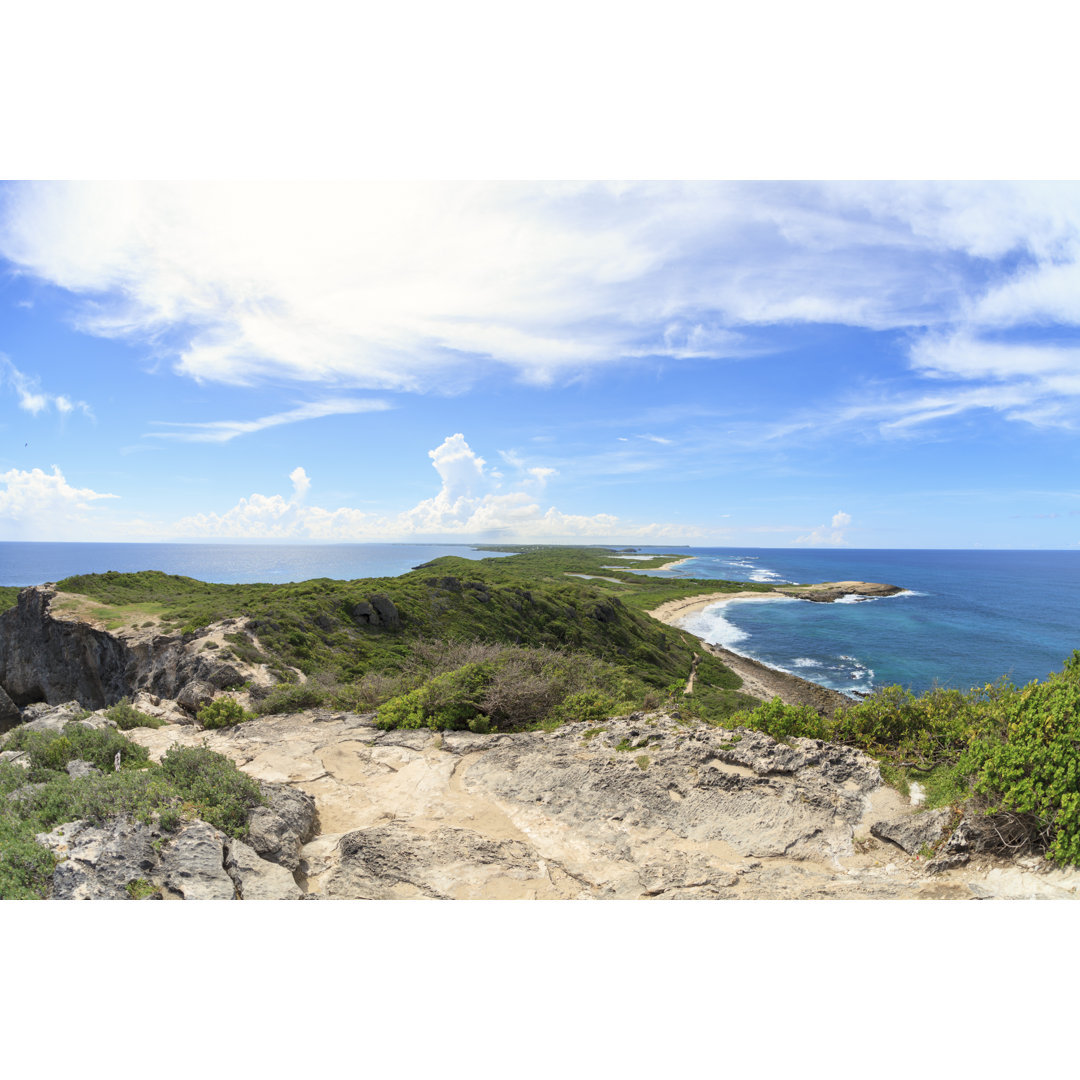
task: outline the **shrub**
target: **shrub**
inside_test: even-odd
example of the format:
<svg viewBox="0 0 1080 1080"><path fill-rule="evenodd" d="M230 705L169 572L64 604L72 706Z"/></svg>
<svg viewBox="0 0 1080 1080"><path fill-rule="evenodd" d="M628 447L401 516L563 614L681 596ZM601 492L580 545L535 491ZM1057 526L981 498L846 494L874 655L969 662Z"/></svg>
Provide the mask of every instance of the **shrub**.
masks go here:
<svg viewBox="0 0 1080 1080"><path fill-rule="evenodd" d="M725 726L736 727L740 726L762 731L778 740L785 741L794 736L821 739L829 739L829 722L810 706L784 704L779 697L774 697L771 701L751 710L742 710L731 715L725 722Z"/></svg>
<svg viewBox="0 0 1080 1080"><path fill-rule="evenodd" d="M227 758L206 748L188 748L173 746L162 758L161 771L184 801L193 804L196 816L234 837L241 838L247 834L247 812L265 801L255 780L243 773Z"/></svg>
<svg viewBox="0 0 1080 1080"><path fill-rule="evenodd" d="M216 699L200 709L197 715L197 720L204 728L213 729L232 726L253 718L233 697L222 697Z"/></svg>
<svg viewBox="0 0 1080 1080"><path fill-rule="evenodd" d="M324 704L327 695L325 691L309 682L277 686L256 705L257 715L272 715L296 712Z"/></svg>
<svg viewBox="0 0 1080 1080"><path fill-rule="evenodd" d="M105 711L106 718L115 722L120 730L129 730L140 727L149 728L157 728L165 725L165 721L158 717L153 717L133 707L129 698L125 697Z"/></svg>
<svg viewBox="0 0 1080 1080"><path fill-rule="evenodd" d="M425 727L437 730L464 729L481 714L480 698L483 694L490 675L490 665L472 663L434 677L420 687L390 700L379 708L376 718L376 725L382 728L403 728L412 729Z"/></svg>
<svg viewBox="0 0 1080 1080"><path fill-rule="evenodd" d="M567 696L553 712L555 717L563 722L586 722L595 724L605 720L616 713L616 704L613 698L597 690L586 690Z"/></svg>
<svg viewBox="0 0 1080 1080"><path fill-rule="evenodd" d="M64 770L69 761L79 759L87 761L103 772L114 772L116 755L120 753L121 768L141 767L149 761L147 749L133 743L112 729L94 729L82 723L73 722L65 725L63 732L40 732L17 728L7 744L7 749L22 749L29 753L31 762L30 779L36 782L50 779L53 773Z"/></svg>
<svg viewBox="0 0 1080 1080"><path fill-rule="evenodd" d="M49 850L36 843L34 827L28 822L0 815L0 900L17 899L38 899L45 895L57 860Z"/></svg>

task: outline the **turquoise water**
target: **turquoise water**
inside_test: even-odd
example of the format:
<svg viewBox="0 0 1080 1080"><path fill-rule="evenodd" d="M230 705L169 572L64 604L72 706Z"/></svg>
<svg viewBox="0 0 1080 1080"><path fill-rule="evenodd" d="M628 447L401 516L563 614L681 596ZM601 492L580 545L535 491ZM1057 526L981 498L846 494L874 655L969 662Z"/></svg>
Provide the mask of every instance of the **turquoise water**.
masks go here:
<svg viewBox="0 0 1080 1080"><path fill-rule="evenodd" d="M693 561L654 576L804 583L835 580L857 580L895 584L907 591L894 597L830 604L791 600L735 602L707 610L682 624L706 640L846 693L865 693L894 682L920 692L936 684L965 689L1007 676L1017 684L1044 677L1080 646L1080 551L824 550L688 548Z"/></svg>
<svg viewBox="0 0 1080 1080"><path fill-rule="evenodd" d="M1008 676L1017 684L1044 677L1080 646L1080 551L1009 551L686 548L691 561L657 576L800 583L846 579L892 583L907 590L899 596L853 603L817 604L801 601L734 602L696 615L686 628L713 642L843 692L863 693L893 682L921 691L936 684L965 688ZM24 585L56 580L75 573L156 569L215 582L289 582L321 577L344 579L397 575L443 554L475 559L493 556L467 545L371 544L322 545L21 543L0 542L0 585ZM633 560L612 560L623 569L632 569ZM671 552L673 548L639 548L641 552Z"/></svg>

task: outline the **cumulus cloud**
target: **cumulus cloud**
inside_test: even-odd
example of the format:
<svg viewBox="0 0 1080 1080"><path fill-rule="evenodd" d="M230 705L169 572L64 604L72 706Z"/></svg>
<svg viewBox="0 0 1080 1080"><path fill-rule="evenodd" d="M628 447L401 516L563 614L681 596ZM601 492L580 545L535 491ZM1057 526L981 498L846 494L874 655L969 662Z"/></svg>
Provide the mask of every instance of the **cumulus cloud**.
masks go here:
<svg viewBox="0 0 1080 1080"><path fill-rule="evenodd" d="M835 545L843 545L847 542L844 535L846 529L852 522L851 515L839 510L831 519L831 529L823 525L818 526L808 534L797 538L796 543L818 546Z"/></svg>
<svg viewBox="0 0 1080 1080"><path fill-rule="evenodd" d="M89 523L92 504L99 500L119 498L112 494L97 492L89 488L76 488L69 483L59 468L54 465L50 474L38 468L27 471L12 469L0 475L0 526L6 539L49 540L67 540L73 535L81 535Z"/></svg>
<svg viewBox="0 0 1080 1080"><path fill-rule="evenodd" d="M35 417L54 408L63 417L77 410L92 418L93 414L87 402L73 400L67 395L50 393L41 389L39 380L20 371L6 355L0 353L0 380L8 385L15 393L18 399L19 408Z"/></svg>
<svg viewBox="0 0 1080 1080"><path fill-rule="evenodd" d="M700 536L700 529L666 524L626 522L611 514L580 515L566 513L538 502L535 496L524 490L502 492L486 461L470 447L461 432L448 437L428 454L441 482L436 494L394 515L379 515L344 506L334 509L302 505L311 483L302 466L291 472L293 496L251 494L223 514L209 513L186 517L173 526L174 534L193 537L293 538L327 540L367 540L454 537L464 539L495 538L510 540L638 539L642 540ZM525 469L525 475L540 487L557 470L540 466Z"/></svg>

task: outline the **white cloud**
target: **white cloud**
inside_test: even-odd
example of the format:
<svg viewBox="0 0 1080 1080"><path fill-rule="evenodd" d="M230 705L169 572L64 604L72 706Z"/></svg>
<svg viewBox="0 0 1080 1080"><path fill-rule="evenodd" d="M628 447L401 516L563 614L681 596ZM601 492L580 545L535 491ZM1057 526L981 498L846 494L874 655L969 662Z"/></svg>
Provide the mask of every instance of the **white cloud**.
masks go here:
<svg viewBox="0 0 1080 1080"><path fill-rule="evenodd" d="M346 506L335 509L301 505L310 488L310 480L301 466L292 472L293 496L251 494L223 514L209 513L186 517L172 527L173 534L191 537L226 537L358 540L457 537L464 539L495 537L507 540L572 540L580 538L641 540L701 536L701 529L679 525L628 523L611 514L569 515L552 506L545 507L526 491L496 492L494 474L458 432L428 453L441 481L437 494L395 515L377 515ZM557 471L543 466L524 470L527 477L540 486Z"/></svg>
<svg viewBox="0 0 1080 1080"><path fill-rule="evenodd" d="M178 371L200 380L244 384L285 377L299 382L418 390L472 377L484 357L538 384L632 356L719 357L754 354L740 327L786 321L837 322L879 328L943 324L976 300L964 283L958 258L995 257L1024 246L1037 258L1059 257L1080 221L1076 191L1006 186L715 184L185 184L28 184L12 188L0 234L0 251L24 271L95 300L81 315L86 331L170 345Z"/></svg>
<svg viewBox="0 0 1080 1080"><path fill-rule="evenodd" d="M58 466L53 465L51 474L37 468L28 471L12 469L0 475L0 527L4 539L51 540L68 540L74 535L83 535L90 522L89 514L95 501L106 499L116 499L116 495L97 492L89 488L77 488L68 483Z"/></svg>
<svg viewBox="0 0 1080 1080"><path fill-rule="evenodd" d="M333 415L352 414L390 409L390 404L378 399L330 399L324 401L308 403L282 413L275 414L250 421L223 421L189 422L151 421L154 425L179 429L171 431L147 432L145 437L197 442L226 442L241 435L254 433L271 427Z"/></svg>
<svg viewBox="0 0 1080 1080"><path fill-rule="evenodd" d="M831 530L823 525L819 525L808 534L797 538L795 543L817 546L839 546L847 543L844 532L851 523L851 516L845 512L839 511L831 518Z"/></svg>
<svg viewBox="0 0 1080 1080"><path fill-rule="evenodd" d="M38 379L21 372L6 355L0 353L0 375L15 392L18 398L19 408L36 417L54 407L60 415L65 416L77 410L92 418L93 414L88 404L82 401L74 401L66 395L55 395L42 390Z"/></svg>

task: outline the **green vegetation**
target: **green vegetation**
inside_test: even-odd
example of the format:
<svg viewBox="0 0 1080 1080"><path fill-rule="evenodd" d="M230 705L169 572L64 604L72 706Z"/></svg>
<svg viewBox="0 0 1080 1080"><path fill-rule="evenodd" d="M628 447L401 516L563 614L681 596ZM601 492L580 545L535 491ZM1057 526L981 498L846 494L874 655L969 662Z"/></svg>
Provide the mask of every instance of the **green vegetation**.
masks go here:
<svg viewBox="0 0 1080 1080"><path fill-rule="evenodd" d="M52 853L35 841L35 836L66 822L85 819L98 824L123 813L149 824L156 814L161 829L175 829L184 819L199 818L235 837L246 836L248 811L263 802L257 783L223 756L203 748L173 748L165 754L160 767L149 762L147 752L111 729L98 732L82 724L68 723L62 732L33 732L16 730L5 748L28 750L31 764L29 771L12 763L0 762L0 899L44 898L55 863ZM68 760L86 759L102 770L102 775L73 779L64 770ZM114 770L115 754L121 754L121 770Z"/></svg>
<svg viewBox="0 0 1080 1080"><path fill-rule="evenodd" d="M711 593L771 590L760 583L650 577L633 572L610 548L533 547L489 549L515 552L513 557L473 561L447 556L395 578L336 581L318 579L294 584L217 585L155 572L77 576L58 585L111 624L143 625L151 614L164 631L197 634L210 623L233 618L237 625L217 654L223 659L267 664L280 682L274 689L252 689L253 707L259 716L321 706L358 711L376 710L379 726L485 731L549 728L567 721L584 721L595 736L609 716L667 705L684 721L753 727L781 739L804 736L852 744L879 758L886 779L902 788L918 779L931 806L965 806L985 811L995 828L1034 839L1058 861L1080 863L1080 654L1074 654L1062 672L1021 689L1004 682L966 692L939 689L917 696L893 686L828 718L810 708L758 703L739 692L740 679L689 634L655 621L646 613L665 602ZM170 776L122 754L122 771L78 782L57 773L65 762L85 753L64 730L64 742L34 747L31 774L65 790L32 811L51 821L53 799L92 813L106 804L155 808L164 822L190 812L194 802L178 802ZM221 698L199 717L208 727L247 719L237 702ZM19 840L21 879L36 889L37 856ZM634 570L653 569L680 556L674 554L632 564ZM697 654L693 694L682 694ZM116 718L126 726L135 710L126 704ZM18 590L0 590L0 604L13 602ZM20 807L37 806L36 795L17 802ZM640 752L646 740L617 749Z"/></svg>
<svg viewBox="0 0 1080 1080"><path fill-rule="evenodd" d="M115 722L120 730L130 730L137 727L156 728L164 726L165 721L158 717L153 717L134 708L129 698L125 697L105 711L106 718Z"/></svg>
<svg viewBox="0 0 1080 1080"><path fill-rule="evenodd" d="M255 692L253 706L259 716L317 706L368 711L418 690L418 696L385 711L386 723L499 728L552 724L569 719L602 720L614 710L628 711L667 700L670 687L685 687L698 640L651 618L644 612L668 600L710 592L768 588L755 584L649 578L618 567L612 571L613 551L601 548L536 547L521 550L515 557L474 561L451 557L438 559L398 578L334 581L322 579L287 585L218 585L156 572L81 575L58 582L58 588L107 609L114 620L141 621L144 609L158 614L162 631L196 633L211 623L232 617L240 623L218 655L268 665L281 682L270 693ZM479 674L484 686L476 707L451 716L445 696L460 692L463 704L469 700L468 672L453 678L445 663L417 663L417 651L433 643L438 647L481 645L536 650L531 660L523 653L496 663L496 671ZM693 695L678 700L683 713L716 721L751 702L737 691L741 681L716 658L706 655L699 660ZM510 683L498 674L505 663L524 665L531 705L496 706L488 697ZM567 686L561 677L549 678L553 651L563 654L563 667L586 666L591 677ZM635 569L659 566L678 555L634 563ZM580 572L616 579L587 581L566 575ZM437 685L425 690L427 681L446 675Z"/></svg>
<svg viewBox="0 0 1080 1080"><path fill-rule="evenodd" d="M200 709L197 714L197 720L205 728L214 729L232 726L253 718L252 714L247 713L235 699L227 697L222 697L214 700Z"/></svg>
<svg viewBox="0 0 1080 1080"><path fill-rule="evenodd" d="M881 759L884 777L905 791L915 779L925 788L927 806L963 805L982 812L988 832L994 832L1005 847L1033 844L1061 864L1080 864L1080 651L1074 651L1061 671L1021 688L1004 681L965 692L938 688L917 696L894 685L826 719L804 707L784 706L778 699L749 711L740 711L726 718L723 725L756 728L782 740L797 735L854 745Z"/></svg>

